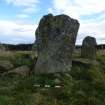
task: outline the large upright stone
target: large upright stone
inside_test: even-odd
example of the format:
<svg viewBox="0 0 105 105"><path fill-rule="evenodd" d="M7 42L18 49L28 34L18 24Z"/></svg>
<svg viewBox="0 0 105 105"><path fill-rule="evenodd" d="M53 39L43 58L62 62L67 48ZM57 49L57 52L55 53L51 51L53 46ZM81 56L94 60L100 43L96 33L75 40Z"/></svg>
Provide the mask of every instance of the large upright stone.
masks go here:
<svg viewBox="0 0 105 105"><path fill-rule="evenodd" d="M71 70L72 62L72 54L75 44L77 33L79 28L79 24L78 21L73 19L68 16L64 15L53 16L52 14L48 14L41 19L38 27L35 34L36 34L36 40L35 42L36 48L38 52L38 58L35 67L35 73L49 73L62 72L66 72Z"/></svg>
<svg viewBox="0 0 105 105"><path fill-rule="evenodd" d="M92 60L96 59L96 45L97 47L96 39L93 37L88 36L83 40L81 52L81 56L84 58L90 59L94 59Z"/></svg>

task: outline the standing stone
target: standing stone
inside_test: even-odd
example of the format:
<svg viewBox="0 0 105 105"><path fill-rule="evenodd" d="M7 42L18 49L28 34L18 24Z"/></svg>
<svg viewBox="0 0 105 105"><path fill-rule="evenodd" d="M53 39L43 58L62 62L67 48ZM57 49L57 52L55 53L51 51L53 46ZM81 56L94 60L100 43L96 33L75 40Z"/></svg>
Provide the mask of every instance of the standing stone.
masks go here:
<svg viewBox="0 0 105 105"><path fill-rule="evenodd" d="M35 44L38 54L38 58L35 67L35 73L49 73L62 72L66 72L71 70L72 62L72 54L75 44L77 34L79 27L79 23L78 21L73 19L68 16L64 15L53 16L52 14L48 14L41 19L38 27L35 34L36 34L36 39Z"/></svg>
<svg viewBox="0 0 105 105"><path fill-rule="evenodd" d="M83 40L81 52L81 57L89 59L96 59L96 45L97 47L96 39L93 37L88 36Z"/></svg>

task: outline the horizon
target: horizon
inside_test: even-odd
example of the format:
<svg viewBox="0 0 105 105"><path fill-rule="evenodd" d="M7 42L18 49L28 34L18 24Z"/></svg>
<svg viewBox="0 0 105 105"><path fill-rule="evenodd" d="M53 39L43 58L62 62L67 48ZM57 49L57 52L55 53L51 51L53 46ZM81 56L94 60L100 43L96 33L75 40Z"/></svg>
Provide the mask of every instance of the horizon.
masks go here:
<svg viewBox="0 0 105 105"><path fill-rule="evenodd" d="M53 1L45 0L44 1L38 0L1 0L0 3L0 41L1 43L14 44L20 44L22 43L27 44L34 43L35 39L35 31L39 23L39 22L43 15L48 15L46 14L51 13L54 15L65 14L71 17L72 18L76 19L79 21L80 25L79 31L77 37L76 45L81 45L82 41L86 36L90 36L95 37L98 44L105 44L105 5L104 7L105 0L103 0L103 2L98 1L100 0L90 0L86 1L80 0L51 0Z"/></svg>

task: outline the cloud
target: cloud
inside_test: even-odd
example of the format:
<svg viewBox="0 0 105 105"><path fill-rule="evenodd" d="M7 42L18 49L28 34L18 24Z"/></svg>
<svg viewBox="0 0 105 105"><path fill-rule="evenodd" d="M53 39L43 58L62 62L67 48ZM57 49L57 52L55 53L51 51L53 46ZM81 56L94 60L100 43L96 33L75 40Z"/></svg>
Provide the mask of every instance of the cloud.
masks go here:
<svg viewBox="0 0 105 105"><path fill-rule="evenodd" d="M87 36L91 36L95 37L97 41L100 45L100 43L105 43L105 40L101 40L100 42L100 39L105 39L105 8L104 3L105 5L105 0L102 1L98 0L53 0L52 3L52 7L48 9L48 13L49 12L56 14L66 14L73 18L78 19L80 23L80 28L78 33L77 42L75 43L80 44L81 44L84 37L85 38Z"/></svg>
<svg viewBox="0 0 105 105"><path fill-rule="evenodd" d="M23 43L34 42L35 38L35 30L37 26L37 24L35 25L33 25L33 20L30 19L32 19L31 16L37 12L38 8L39 0L5 0L5 3L9 5L7 6L13 6L14 10L15 9L15 7L18 12L15 13L17 14L13 13L14 14L16 18L13 21L12 18L8 20L6 20L0 19L0 40L5 43L15 43L13 44L19 43ZM11 14L10 15L11 17Z"/></svg>
<svg viewBox="0 0 105 105"><path fill-rule="evenodd" d="M5 1L9 4L12 4L18 6L28 6L26 7L34 6L37 2L38 4L38 0L7 0Z"/></svg>
<svg viewBox="0 0 105 105"><path fill-rule="evenodd" d="M46 4L45 5L48 10L49 13L54 13L55 15L60 14L66 14L73 18L78 19L80 23L80 28L78 34L77 40L77 44L81 44L84 37L88 36L88 35L96 37L98 43L105 43L105 35L104 37L105 31L105 8L104 3L105 5L105 0L99 1L101 0L51 0L50 3ZM46 10L43 10L42 9L45 9L44 7L42 8L41 5L39 9L39 6L41 1L39 0L5 0L7 4L19 7L19 10L17 16L16 21L21 21L20 23L18 22L10 21L0 20L0 32L2 35L14 37L10 39L12 40L16 40L17 39L22 41L23 39L25 40L26 38L32 40L34 37L34 33L36 25L30 24L32 23L27 23L27 19L30 22L32 22L33 21L31 17L34 14L32 13L36 13L36 11L40 10L40 8L42 11L38 13L35 20L36 22L37 17L42 13L44 14ZM47 3L46 1L42 1L42 2ZM47 5L50 4L51 4L52 1L52 5ZM1 34L0 36L1 38ZM48 7L50 8L47 8ZM26 23L28 24L25 24Z"/></svg>
<svg viewBox="0 0 105 105"><path fill-rule="evenodd" d="M78 33L77 41L77 44L82 44L82 40L87 36L92 36L96 38L98 44L105 43L105 22L103 19L103 21L99 22L101 21L91 22L92 21L88 22L90 21L82 22ZM103 38L104 40L102 40Z"/></svg>
<svg viewBox="0 0 105 105"><path fill-rule="evenodd" d="M23 42L28 43L30 40L30 42L34 42L35 38L35 31L37 27L37 25L27 24L23 23L25 24L22 23L22 24L17 23L13 21L0 20L0 37L2 38L6 38L4 39L8 38L10 39L8 39L9 43L21 43L21 42L25 43Z"/></svg>
<svg viewBox="0 0 105 105"><path fill-rule="evenodd" d="M104 7L105 1L105 0L102 1L102 2L98 0L87 0L89 1L83 0L53 0L52 4L53 2L53 8L52 9L58 12L66 13L66 14L70 15L75 18L75 17L78 18L81 16L79 15L88 15L101 12L101 11L105 10L105 5Z"/></svg>
<svg viewBox="0 0 105 105"><path fill-rule="evenodd" d="M18 14L17 17L20 18L25 18L29 17L29 15L25 14Z"/></svg>
<svg viewBox="0 0 105 105"><path fill-rule="evenodd" d="M39 0L6 0L7 5L8 4L11 4L15 6L22 7L22 13L28 13L29 14L35 12L37 9L37 5L39 2Z"/></svg>

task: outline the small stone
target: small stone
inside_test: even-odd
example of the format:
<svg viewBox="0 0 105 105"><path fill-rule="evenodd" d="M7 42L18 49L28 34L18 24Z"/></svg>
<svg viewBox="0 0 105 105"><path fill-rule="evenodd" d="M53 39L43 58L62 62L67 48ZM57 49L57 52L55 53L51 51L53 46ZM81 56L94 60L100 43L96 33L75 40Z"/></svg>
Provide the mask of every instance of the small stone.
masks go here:
<svg viewBox="0 0 105 105"><path fill-rule="evenodd" d="M22 66L21 66L9 71L5 74L9 74L7 75L11 74L15 74L19 75L23 77L25 77L29 76L30 68L28 66L24 65Z"/></svg>
<svg viewBox="0 0 105 105"><path fill-rule="evenodd" d="M55 86L55 88L61 88L61 86Z"/></svg>
<svg viewBox="0 0 105 105"><path fill-rule="evenodd" d="M2 73L6 72L14 67L12 63L10 61L4 60L2 61L0 61L0 73Z"/></svg>
<svg viewBox="0 0 105 105"><path fill-rule="evenodd" d="M61 83L61 82L57 77L54 81L54 82L56 85Z"/></svg>

